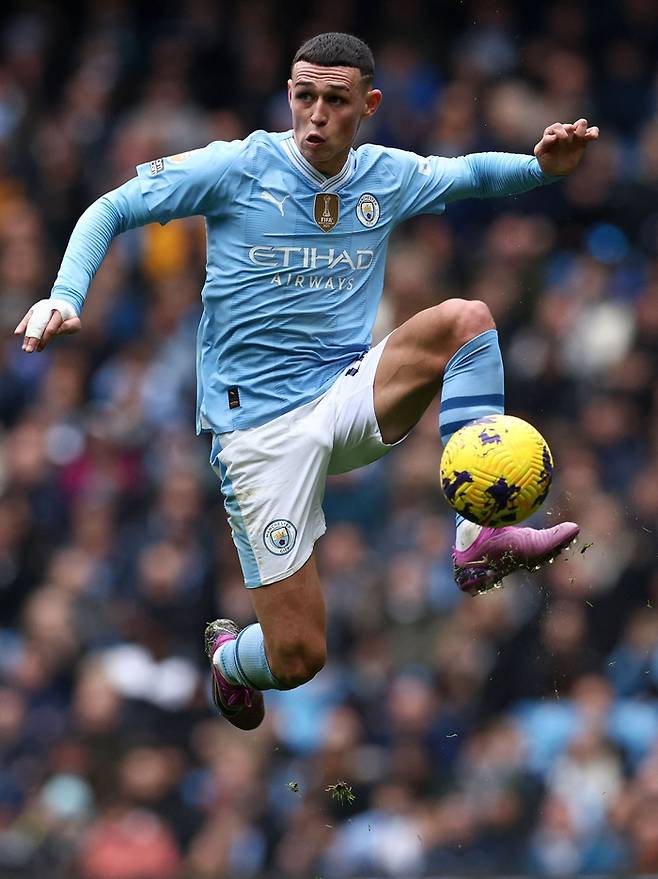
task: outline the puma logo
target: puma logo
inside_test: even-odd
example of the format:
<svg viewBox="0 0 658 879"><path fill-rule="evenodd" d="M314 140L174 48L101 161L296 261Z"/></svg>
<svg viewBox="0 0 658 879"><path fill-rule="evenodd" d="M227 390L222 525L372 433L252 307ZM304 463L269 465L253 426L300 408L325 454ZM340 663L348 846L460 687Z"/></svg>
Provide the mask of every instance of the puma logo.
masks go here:
<svg viewBox="0 0 658 879"><path fill-rule="evenodd" d="M284 216L284 205L285 201L289 198L289 195L284 196L284 198L280 201L273 196L270 192L263 190L261 193L261 199L262 199L273 204L278 208L280 212L282 217Z"/></svg>

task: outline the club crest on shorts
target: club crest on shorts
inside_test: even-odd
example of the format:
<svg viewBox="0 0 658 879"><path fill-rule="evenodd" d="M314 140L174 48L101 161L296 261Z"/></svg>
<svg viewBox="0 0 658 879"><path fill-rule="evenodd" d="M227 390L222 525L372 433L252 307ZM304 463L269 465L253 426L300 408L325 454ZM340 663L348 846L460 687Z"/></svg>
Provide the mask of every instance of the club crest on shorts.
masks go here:
<svg viewBox="0 0 658 879"><path fill-rule="evenodd" d="M360 222L368 228L372 228L377 222L380 216L380 207L376 197L369 193L361 195L357 204L356 211L357 216Z"/></svg>
<svg viewBox="0 0 658 879"><path fill-rule="evenodd" d="M321 192L315 195L314 206L314 219L323 232L330 232L338 223L340 212L340 205L339 196L334 193Z"/></svg>
<svg viewBox="0 0 658 879"><path fill-rule="evenodd" d="M296 527L288 520L281 519L272 521L265 529L263 537L266 548L274 554L281 555L288 553L293 547L296 541L297 531Z"/></svg>

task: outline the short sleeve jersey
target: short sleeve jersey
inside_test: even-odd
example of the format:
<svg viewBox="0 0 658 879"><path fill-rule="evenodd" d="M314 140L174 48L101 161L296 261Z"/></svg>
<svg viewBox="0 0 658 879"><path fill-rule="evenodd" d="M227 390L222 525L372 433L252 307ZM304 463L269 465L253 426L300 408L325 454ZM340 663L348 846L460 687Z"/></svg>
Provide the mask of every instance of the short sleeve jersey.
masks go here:
<svg viewBox="0 0 658 879"><path fill-rule="evenodd" d="M141 189L152 219L164 223L175 218L203 214L207 229L207 264L197 345L198 427L218 433L258 426L321 395L351 362L370 347L372 329L383 287L386 253L390 234L401 221L420 213L442 213L446 202L474 192L463 160L420 156L404 151L367 144L351 151L342 171L326 179L303 158L291 133L256 132L242 141L210 143L207 147L137 166Z"/></svg>

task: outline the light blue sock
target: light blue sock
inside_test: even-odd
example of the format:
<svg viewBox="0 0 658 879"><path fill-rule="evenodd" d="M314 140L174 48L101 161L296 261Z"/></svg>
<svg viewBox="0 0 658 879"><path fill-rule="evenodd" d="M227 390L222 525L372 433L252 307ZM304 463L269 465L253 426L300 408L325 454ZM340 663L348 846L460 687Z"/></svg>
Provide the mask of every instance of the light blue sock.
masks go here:
<svg viewBox="0 0 658 879"><path fill-rule="evenodd" d="M451 357L444 371L439 422L441 438L444 445L457 430L475 419L489 415L504 413L504 372L497 331L492 329L480 334L467 342ZM457 514L456 523L458 530L463 518Z"/></svg>
<svg viewBox="0 0 658 879"><path fill-rule="evenodd" d="M266 656L263 632L260 624L255 623L243 629L235 639L227 642L215 654L213 661L223 676L232 683L260 690L276 689L281 690L286 689L272 673Z"/></svg>

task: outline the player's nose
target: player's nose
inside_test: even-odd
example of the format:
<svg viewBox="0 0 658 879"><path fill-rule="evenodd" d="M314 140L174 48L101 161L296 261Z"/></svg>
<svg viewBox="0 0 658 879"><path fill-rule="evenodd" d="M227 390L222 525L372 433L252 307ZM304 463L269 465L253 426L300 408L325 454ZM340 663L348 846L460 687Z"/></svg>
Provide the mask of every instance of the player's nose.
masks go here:
<svg viewBox="0 0 658 879"><path fill-rule="evenodd" d="M310 118L311 122L315 125L322 125L326 123L327 117L326 107L322 101L317 101L314 106Z"/></svg>

